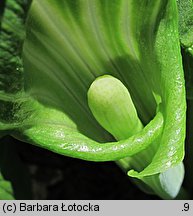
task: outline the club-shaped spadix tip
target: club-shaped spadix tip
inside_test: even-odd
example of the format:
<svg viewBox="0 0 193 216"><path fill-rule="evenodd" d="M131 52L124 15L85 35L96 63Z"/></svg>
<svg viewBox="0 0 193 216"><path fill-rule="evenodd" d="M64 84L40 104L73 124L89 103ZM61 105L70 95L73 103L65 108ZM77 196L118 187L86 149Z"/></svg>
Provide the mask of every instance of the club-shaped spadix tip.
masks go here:
<svg viewBox="0 0 193 216"><path fill-rule="evenodd" d="M100 124L100 125L113 135L117 140L126 139L136 133L140 131L143 127L142 123L138 117L137 113L129 92L127 88L123 84L120 80L110 75L104 75L97 78L91 85L88 91L88 104L92 113L96 119Z"/></svg>

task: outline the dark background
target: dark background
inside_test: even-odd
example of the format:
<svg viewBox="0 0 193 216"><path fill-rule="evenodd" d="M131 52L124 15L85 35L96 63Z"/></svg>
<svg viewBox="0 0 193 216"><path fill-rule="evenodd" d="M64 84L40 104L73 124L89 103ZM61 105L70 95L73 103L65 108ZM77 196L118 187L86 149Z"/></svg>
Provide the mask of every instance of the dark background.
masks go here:
<svg viewBox="0 0 193 216"><path fill-rule="evenodd" d="M4 137L0 142L1 146L0 157L0 168L3 175L6 179L11 181L14 189L16 199L55 200L59 199L64 200L146 200L159 200L160 198L156 196L147 194L138 189L138 187L132 183L129 177L113 162L93 162L76 159L56 154L45 149L40 148L27 143L22 142L10 137ZM192 193L193 184L192 177L192 164L190 164L190 160L192 160L191 154L187 153L184 162L186 167L186 172L184 185L188 190L191 195ZM186 146L186 151L190 150Z"/></svg>
<svg viewBox="0 0 193 216"><path fill-rule="evenodd" d="M132 183L127 175L113 162L90 162L58 155L43 149L33 146L29 144L19 143L21 151L20 154L23 162L28 165L32 182L33 199L95 199L111 199L109 200L132 199L160 199L156 196L148 195L142 192Z"/></svg>
<svg viewBox="0 0 193 216"><path fill-rule="evenodd" d="M156 196L148 195L139 190L130 180L128 176L113 162L93 162L76 159L59 155L44 149L22 142L10 137L1 138L0 164L0 168L3 175L6 179L11 181L14 189L16 199L36 199L55 200L59 199L66 200L78 200L82 199L87 200L89 199L94 200L131 200L160 199Z"/></svg>

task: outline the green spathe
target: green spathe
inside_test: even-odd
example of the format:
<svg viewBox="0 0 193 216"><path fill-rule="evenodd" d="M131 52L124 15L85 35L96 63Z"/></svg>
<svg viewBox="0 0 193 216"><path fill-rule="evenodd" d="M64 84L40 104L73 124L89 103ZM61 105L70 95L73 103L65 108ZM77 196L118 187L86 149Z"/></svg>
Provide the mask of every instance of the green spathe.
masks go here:
<svg viewBox="0 0 193 216"><path fill-rule="evenodd" d="M1 85L3 89L0 93L1 106L0 127L2 134L7 133L19 139L61 154L86 160L99 161L116 160L139 154L148 148L152 149L151 155L143 170L131 171L129 175L140 179L167 171L168 169L177 165L182 161L184 156L185 118L186 107L184 81L179 42L177 9L175 0L161 0L155 1L143 0L114 0L110 1L92 0L76 0L72 1L50 0L34 0L31 7L26 25L27 33L23 51L24 73L18 83L25 87L20 89L16 84L18 72L11 63L10 74L4 71L1 77ZM107 70L110 75L119 79L128 90L144 128L138 132L126 139L112 142L112 138L108 132L101 127L92 114L88 106L87 97L87 91L94 80L98 77L104 75ZM12 79L12 84L20 92L6 91L6 82ZM6 52L1 48L1 56L6 56ZM2 16L2 26L6 24Z"/></svg>

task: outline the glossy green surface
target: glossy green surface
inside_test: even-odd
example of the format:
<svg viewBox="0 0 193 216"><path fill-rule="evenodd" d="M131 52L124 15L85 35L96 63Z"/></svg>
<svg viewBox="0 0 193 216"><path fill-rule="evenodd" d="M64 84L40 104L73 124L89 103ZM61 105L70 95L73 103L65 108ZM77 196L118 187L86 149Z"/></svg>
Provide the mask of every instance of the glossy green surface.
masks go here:
<svg viewBox="0 0 193 216"><path fill-rule="evenodd" d="M75 124L75 127L67 127L63 132L67 138L55 134L60 133L62 126L58 126L56 121L52 124L53 119L45 119L51 123L42 129L40 125L44 118L39 117L32 122L32 127L28 129L20 129L32 142L57 152L75 157L89 152L100 152L100 159L93 156L96 160L102 160L105 154L101 149L107 149L114 144L99 144L97 140L103 143L111 141L110 136L98 124L92 115L87 104L87 91L93 80L103 74L110 74L120 79L128 89L140 118L145 126L151 128L152 134L156 141L156 128L162 128L159 133L158 146L152 162L140 175L149 175L161 172L178 163L183 159L184 152L185 122L185 112L186 108L183 72L182 68L178 34L177 10L175 1L110 1L84 1L48 1L34 1L32 6L27 24L27 38L24 47L25 88L27 93L36 100L44 106L46 110L57 110L67 119L69 124ZM130 138L134 144L144 140L149 140L149 134L142 131ZM120 155L116 158L124 157L115 149L125 149L124 145L128 146L126 141L122 140L123 147L116 143L109 159L115 160L115 155ZM154 121L157 126L151 125L150 120L154 118L158 110L159 116L163 116L163 124ZM58 147L59 139L63 139L65 144ZM50 135L50 139L46 140L48 135L52 129L56 131ZM92 143L96 144L95 151L90 150ZM148 146L147 142L143 141L143 146ZM83 157L89 161L92 157ZM156 108L160 102L160 108Z"/></svg>
<svg viewBox="0 0 193 216"><path fill-rule="evenodd" d="M6 67L0 65L3 72L1 76L0 109L0 130L17 138L61 154L86 160L97 161L117 160L126 157L141 154L147 149L152 149L150 155L147 159L143 170L130 170L129 175L140 179L167 171L168 169L177 165L184 159L185 119L186 108L185 95L185 88L179 40L177 4L175 0L160 0L156 1L142 0L53 0L34 0L31 7L26 25L27 35L23 49L24 74L22 68L18 70L17 64L13 65L8 74ZM139 117L144 126L142 130L128 138L117 141L96 121L89 108L87 98L87 92L92 82L98 77L105 74L109 74L119 79L128 90ZM5 45L9 44L2 36L1 40L6 41ZM7 82L12 84L9 89ZM10 58L6 63L10 65Z"/></svg>

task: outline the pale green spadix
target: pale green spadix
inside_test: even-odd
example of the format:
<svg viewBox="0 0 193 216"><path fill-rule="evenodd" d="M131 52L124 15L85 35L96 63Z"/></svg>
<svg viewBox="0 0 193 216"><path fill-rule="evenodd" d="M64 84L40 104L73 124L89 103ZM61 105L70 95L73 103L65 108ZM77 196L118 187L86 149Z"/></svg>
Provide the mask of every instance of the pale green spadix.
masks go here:
<svg viewBox="0 0 193 216"><path fill-rule="evenodd" d="M94 116L99 123L118 140L126 139L140 131L143 127L143 126L138 116L134 105L129 92L127 88L123 84L121 81L114 77L109 75L103 75L105 76L98 77L91 85L88 91L88 103L91 110Z"/></svg>

